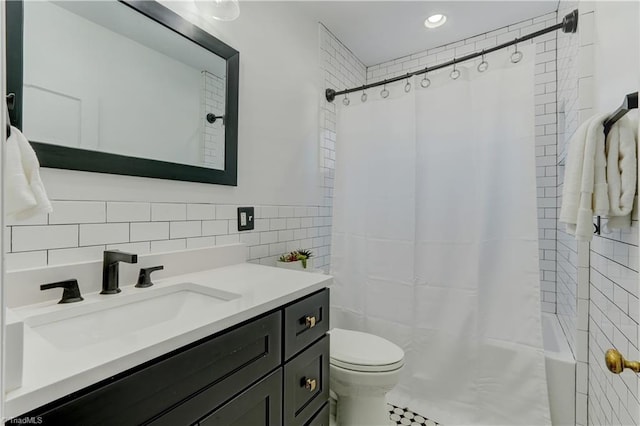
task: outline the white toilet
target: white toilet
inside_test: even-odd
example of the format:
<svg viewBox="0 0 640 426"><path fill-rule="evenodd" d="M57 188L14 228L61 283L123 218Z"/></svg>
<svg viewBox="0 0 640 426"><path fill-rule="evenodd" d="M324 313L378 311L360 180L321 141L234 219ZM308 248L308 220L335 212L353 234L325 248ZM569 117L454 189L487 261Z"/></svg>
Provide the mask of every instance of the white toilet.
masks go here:
<svg viewBox="0 0 640 426"><path fill-rule="evenodd" d="M400 347L381 337L361 332L335 328L329 331L331 336L330 347L330 388L336 399L336 421L338 426L386 426L390 423L386 406L385 396L398 383L400 372L404 364L404 352Z"/></svg>

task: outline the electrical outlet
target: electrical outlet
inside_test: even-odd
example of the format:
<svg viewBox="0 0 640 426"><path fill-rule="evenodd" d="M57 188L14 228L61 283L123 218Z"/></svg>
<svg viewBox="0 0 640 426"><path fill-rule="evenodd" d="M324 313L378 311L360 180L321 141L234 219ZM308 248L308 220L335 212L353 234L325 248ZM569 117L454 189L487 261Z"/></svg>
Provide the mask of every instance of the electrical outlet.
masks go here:
<svg viewBox="0 0 640 426"><path fill-rule="evenodd" d="M254 230L254 207L238 207L238 221L237 219L238 227L238 231Z"/></svg>

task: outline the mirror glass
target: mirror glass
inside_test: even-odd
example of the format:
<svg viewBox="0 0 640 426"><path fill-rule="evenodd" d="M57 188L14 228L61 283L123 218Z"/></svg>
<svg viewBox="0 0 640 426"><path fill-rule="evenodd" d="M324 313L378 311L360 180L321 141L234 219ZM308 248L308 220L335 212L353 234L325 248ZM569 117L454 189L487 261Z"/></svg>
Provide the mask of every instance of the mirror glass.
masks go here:
<svg viewBox="0 0 640 426"><path fill-rule="evenodd" d="M61 146L221 170L225 170L225 136L226 60L124 4L116 1L24 1L23 78L23 102L22 125L25 136L31 141Z"/></svg>

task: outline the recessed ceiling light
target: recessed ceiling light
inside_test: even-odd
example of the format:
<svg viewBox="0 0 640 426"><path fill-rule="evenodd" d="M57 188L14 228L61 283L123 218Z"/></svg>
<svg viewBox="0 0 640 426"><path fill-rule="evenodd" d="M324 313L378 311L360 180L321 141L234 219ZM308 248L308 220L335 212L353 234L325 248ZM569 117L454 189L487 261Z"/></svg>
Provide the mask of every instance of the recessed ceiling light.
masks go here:
<svg viewBox="0 0 640 426"><path fill-rule="evenodd" d="M424 21L424 23L425 27L430 28L436 28L442 25L446 22L447 18L446 15L442 14L435 14L430 16Z"/></svg>

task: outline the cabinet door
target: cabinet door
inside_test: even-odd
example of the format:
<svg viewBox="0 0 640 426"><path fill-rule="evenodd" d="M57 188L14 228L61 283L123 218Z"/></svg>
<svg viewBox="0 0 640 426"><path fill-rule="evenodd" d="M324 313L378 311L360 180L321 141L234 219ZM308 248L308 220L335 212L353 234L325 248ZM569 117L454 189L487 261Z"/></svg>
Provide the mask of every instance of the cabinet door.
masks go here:
<svg viewBox="0 0 640 426"><path fill-rule="evenodd" d="M306 426L330 426L330 406L328 401L324 406L309 422L304 425Z"/></svg>
<svg viewBox="0 0 640 426"><path fill-rule="evenodd" d="M324 289L285 308L284 313L284 357L286 361L321 337L328 331L329 325L329 289Z"/></svg>
<svg viewBox="0 0 640 426"><path fill-rule="evenodd" d="M129 371L125 372L102 383L50 404L18 418L33 416L42 418L44 425L101 425L136 426L149 423L172 426L186 424L191 424L278 366L281 358L281 312L277 312L238 327L215 337L206 339Z"/></svg>
<svg viewBox="0 0 640 426"><path fill-rule="evenodd" d="M286 426L302 426L328 401L329 395L329 336L326 336L290 361L285 365L284 386L284 417Z"/></svg>
<svg viewBox="0 0 640 426"><path fill-rule="evenodd" d="M280 426L282 422L282 415L281 408L282 404L281 395L282 369L280 368L256 384L198 422L200 426Z"/></svg>

